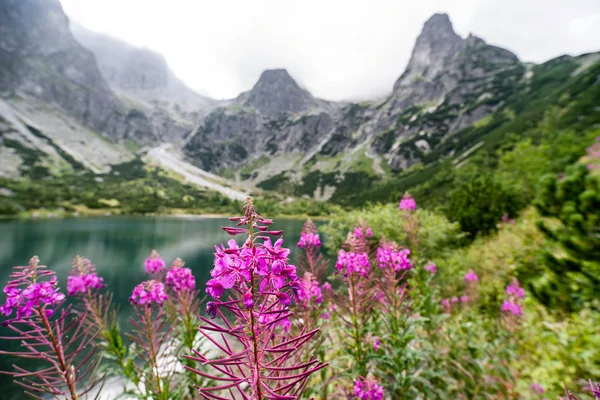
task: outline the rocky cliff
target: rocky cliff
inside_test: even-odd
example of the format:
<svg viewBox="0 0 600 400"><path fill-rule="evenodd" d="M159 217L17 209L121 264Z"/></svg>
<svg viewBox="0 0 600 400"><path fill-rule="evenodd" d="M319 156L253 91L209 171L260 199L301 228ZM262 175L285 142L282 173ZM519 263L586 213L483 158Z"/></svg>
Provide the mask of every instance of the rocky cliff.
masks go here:
<svg viewBox="0 0 600 400"><path fill-rule="evenodd" d="M141 142L147 142L155 139L146 118L129 114L109 88L99 71L93 54L80 45L73 37L69 28L69 22L58 1L30 0L6 0L1 3L0 22L0 95L9 101L20 99L33 99L56 107L76 121L108 138L119 139L129 138Z"/></svg>
<svg viewBox="0 0 600 400"><path fill-rule="evenodd" d="M298 85L285 70L265 71L251 90L241 95L228 106L219 108L210 113L188 139L185 148L190 158L204 168L215 170L249 168L253 170L248 183L257 184L276 175L300 184L307 173L335 173L341 180L343 172L355 169L356 164L369 165L373 173L383 175L390 170L402 170L421 160L440 143L451 139L453 133L480 120L496 110L524 76L525 68L515 55L506 50L495 47L472 35L464 39L455 33L447 14L436 14L427 21L416 41L410 61L385 101L354 104L334 103L316 99Z"/></svg>
<svg viewBox="0 0 600 400"><path fill-rule="evenodd" d="M113 91L128 108L142 112L149 118L154 132L161 141L178 143L184 135L189 133L205 113L217 105L217 101L201 95L188 88L170 69L164 56L148 49L138 48L108 36L90 31L76 24L71 24L71 29L75 37L82 45L93 53L97 61L100 72Z"/></svg>

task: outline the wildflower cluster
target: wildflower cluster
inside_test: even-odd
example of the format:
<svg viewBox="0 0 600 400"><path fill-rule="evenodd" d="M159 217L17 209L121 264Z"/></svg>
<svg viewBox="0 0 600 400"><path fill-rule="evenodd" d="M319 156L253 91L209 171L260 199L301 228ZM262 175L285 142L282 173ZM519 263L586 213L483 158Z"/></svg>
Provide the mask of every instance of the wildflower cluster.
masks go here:
<svg viewBox="0 0 600 400"><path fill-rule="evenodd" d="M43 312L47 318L54 313L54 308L58 305L65 299L65 295L59 292L56 276L54 276L54 272L39 268L37 264L40 261L35 256L28 267L15 267L16 271L12 275L13 278L3 290L7 298L5 304L0 307L0 312L5 316L11 316L16 308L16 320L30 317L36 313ZM9 324L13 320L9 320L3 324ZM50 280L41 281L45 278Z"/></svg>
<svg viewBox="0 0 600 400"><path fill-rule="evenodd" d="M290 330L292 313L289 308L292 297L289 292L299 291L300 286L295 266L288 264L289 249L283 247L283 238L277 239L274 244L269 236L280 236L282 231L268 229L272 222L256 213L252 199L248 198L244 206L244 216L230 218L237 226L222 228L231 235L246 234L246 239L241 247L232 239L227 246L216 246L214 266L205 291L215 300L208 302L206 311L212 318L221 317L223 324L217 324L208 319L201 317L205 325L199 327L200 333L215 344L221 354L211 360L206 355L194 350L194 356L184 356L189 360L209 364L219 372L219 376L210 374L186 365L187 369L199 375L221 383L214 386L197 387L201 396L207 398L221 398L218 393L224 390L232 396L235 389L242 398L267 398L294 399L299 398L310 375L327 366L315 359L298 360L298 349L317 333L317 329L308 332L303 328L298 336L285 334ZM229 299L221 300L225 290L229 290ZM220 336L219 343L213 337L214 333ZM232 314L233 318L224 316L226 311Z"/></svg>
<svg viewBox="0 0 600 400"><path fill-rule="evenodd" d="M318 281L316 277L312 273L307 271L301 279L299 280L298 285L297 296L296 296L298 303L302 305L304 308L308 308L312 303L322 304L322 291ZM326 282L323 286L325 286Z"/></svg>
<svg viewBox="0 0 600 400"><path fill-rule="evenodd" d="M133 290L132 294L129 298L129 300L132 304L139 305L144 305L151 306L153 303L161 305L168 299L164 284L162 282L155 280L150 280L138 284Z"/></svg>
<svg viewBox="0 0 600 400"><path fill-rule="evenodd" d="M467 282L478 282L479 280L478 276L471 270L465 274L464 279Z"/></svg>
<svg viewBox="0 0 600 400"><path fill-rule="evenodd" d="M409 259L410 251L409 249L401 249L394 243L385 242L378 247L376 254L377 265L381 268L391 268L396 271L403 270L407 270L411 268L411 264Z"/></svg>
<svg viewBox="0 0 600 400"><path fill-rule="evenodd" d="M186 291L191 292L195 291L196 287L195 279L190 268L184 268L184 263L181 259L177 258L174 262L171 267L167 272L166 277L166 284L170 287L176 292Z"/></svg>
<svg viewBox="0 0 600 400"><path fill-rule="evenodd" d="M524 298L525 294L524 289L519 286L519 282L515 279L506 287L506 291L507 299L503 303L501 307L501 311L509 313L515 316L521 316L523 313L521 305L519 304L519 300Z"/></svg>
<svg viewBox="0 0 600 400"><path fill-rule="evenodd" d="M437 268L436 264L430 261L429 261L423 268L433 274L434 274L437 272Z"/></svg>
<svg viewBox="0 0 600 400"><path fill-rule="evenodd" d="M409 193L405 193L405 194L402 198L399 204L399 209L402 210L411 211L416 210L416 203L414 199Z"/></svg>
<svg viewBox="0 0 600 400"><path fill-rule="evenodd" d="M70 272L70 275L67 279L67 292L69 296L73 296L86 293L91 289L100 289L104 287L103 278L99 277L95 271L95 266L91 264L90 260L77 256L73 263L73 266Z"/></svg>
<svg viewBox="0 0 600 400"><path fill-rule="evenodd" d="M16 266L4 291L7 296L6 304L1 307L2 314L9 317L16 308L16 317L6 321L1 325L10 327L15 335L1 338L6 341L12 340L21 345L18 351L0 351L3 357L9 356L36 361L33 369L27 370L26 365L13 365L15 372L6 372L18 379L17 383L25 389L25 393L34 398L50 395L55 398L64 398L76 400L95 387L100 382L93 374L97 360L94 343L98 331L82 323L87 315L73 312L70 306L63 307L65 295L60 293L54 272L39 264L39 259L33 256L28 266ZM60 314L54 311L62 307Z"/></svg>
<svg viewBox="0 0 600 400"><path fill-rule="evenodd" d="M309 249L316 248L320 248L322 244L316 227L312 221L308 220L304 225L303 229L301 232L301 236L299 241L297 245L298 248L304 248Z"/></svg>
<svg viewBox="0 0 600 400"><path fill-rule="evenodd" d="M335 268L342 273L346 277L353 274L359 274L363 276L367 276L371 268L367 253L360 252L346 251L340 248Z"/></svg>
<svg viewBox="0 0 600 400"><path fill-rule="evenodd" d="M165 263L156 250L153 250L150 256L145 261L145 265L146 273L151 274L158 274L165 271Z"/></svg>
<svg viewBox="0 0 600 400"><path fill-rule="evenodd" d="M287 264L289 249L282 247L283 239L278 239L274 245L269 237L261 237L262 243L252 243L248 241L240 248L233 239L228 242L228 248L215 246L216 251L215 256L214 267L211 271L211 278L207 283L206 292L215 299L220 299L225 290L234 288L245 296L245 308L251 308L254 304L252 288L254 276L259 277L259 295L267 295L274 294L285 305L289 305L289 296L281 292L282 288L289 287L292 283L296 288L298 279L295 266ZM280 233L275 231L266 231L267 235Z"/></svg>
<svg viewBox="0 0 600 400"><path fill-rule="evenodd" d="M357 399L362 400L383 400L384 394L383 387L379 385L379 382L372 376L370 375L366 378L360 377L355 381L354 388L354 395Z"/></svg>

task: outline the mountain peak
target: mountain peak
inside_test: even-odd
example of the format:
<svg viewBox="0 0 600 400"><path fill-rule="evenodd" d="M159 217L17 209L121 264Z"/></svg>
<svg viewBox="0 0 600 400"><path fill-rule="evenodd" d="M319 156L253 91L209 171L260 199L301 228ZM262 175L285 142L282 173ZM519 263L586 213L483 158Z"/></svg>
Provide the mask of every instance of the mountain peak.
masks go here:
<svg viewBox="0 0 600 400"><path fill-rule="evenodd" d="M298 86L294 79L290 75L287 70L283 68L277 69L270 69L264 70L261 74L259 79L255 86L255 87L262 84L271 84L276 82L280 82L296 86Z"/></svg>
<svg viewBox="0 0 600 400"><path fill-rule="evenodd" d="M429 18L424 24L422 34L426 32L440 33L443 32L455 34L453 27L448 14L444 13L436 13Z"/></svg>
<svg viewBox="0 0 600 400"><path fill-rule="evenodd" d="M394 91L402 87L410 86L415 79L431 79L445 68L449 59L462 48L463 40L453 29L452 24L447 14L435 14L426 21L420 34L417 39L408 65L405 71L395 84Z"/></svg>
<svg viewBox="0 0 600 400"><path fill-rule="evenodd" d="M293 78L289 74L286 69L270 69L262 72L258 81L247 95L244 104L257 109L268 114L277 114L287 112L297 112L304 111L314 105L315 100L309 92L301 88Z"/></svg>

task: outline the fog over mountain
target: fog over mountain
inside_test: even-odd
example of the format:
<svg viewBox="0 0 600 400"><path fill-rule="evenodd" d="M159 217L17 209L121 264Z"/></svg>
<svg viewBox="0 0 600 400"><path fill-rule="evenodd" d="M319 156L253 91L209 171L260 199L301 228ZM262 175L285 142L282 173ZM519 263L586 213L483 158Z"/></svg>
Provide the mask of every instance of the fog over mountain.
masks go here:
<svg viewBox="0 0 600 400"><path fill-rule="evenodd" d="M249 89L265 69L286 68L299 84L317 97L332 100L364 100L385 96L409 61L412 47L424 21L436 12L446 12L451 16L455 31L464 38L473 33L484 38L490 43L509 49L524 61L541 62L566 53L573 55L600 50L600 3L596 0L530 0L526 1L428 0L413 2L398 0L376 0L368 2L351 0L284 2L272 0L217 2L177 0L166 1L162 0L62 0L66 15L92 31L107 33L137 46L148 47L164 55L174 73L189 86L199 92L214 98L232 98Z"/></svg>

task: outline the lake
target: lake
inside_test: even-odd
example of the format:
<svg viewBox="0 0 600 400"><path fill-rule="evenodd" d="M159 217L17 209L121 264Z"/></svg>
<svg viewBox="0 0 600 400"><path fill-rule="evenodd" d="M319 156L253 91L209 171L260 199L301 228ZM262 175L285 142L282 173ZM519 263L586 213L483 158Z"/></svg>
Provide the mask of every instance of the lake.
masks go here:
<svg viewBox="0 0 600 400"><path fill-rule="evenodd" d="M10 220L0 221L0 277L4 288L14 265L26 265L32 256L37 255L42 263L56 272L61 290L66 294L66 281L72 259L78 255L89 258L96 266L99 276L103 277L108 289L114 293L114 301L120 305L120 314L124 331L128 328L126 320L133 312L127 301L134 286L146 279L143 262L153 249L157 250L169 266L176 257L180 257L195 274L198 289L203 289L212 267L214 245L227 242L231 237L221 230L222 226L232 224L225 218L126 217L105 217L101 218L82 218L35 220ZM284 230L285 245L291 249L293 259L304 220L283 220L275 221L272 228ZM1 399L23 399L22 391L12 382L12 378L0 374ZM6 357L0 357L0 370L10 370L13 361ZM8 328L0 328L0 335L9 335ZM5 297L2 292L0 302L5 303ZM3 349L7 343L2 343Z"/></svg>

